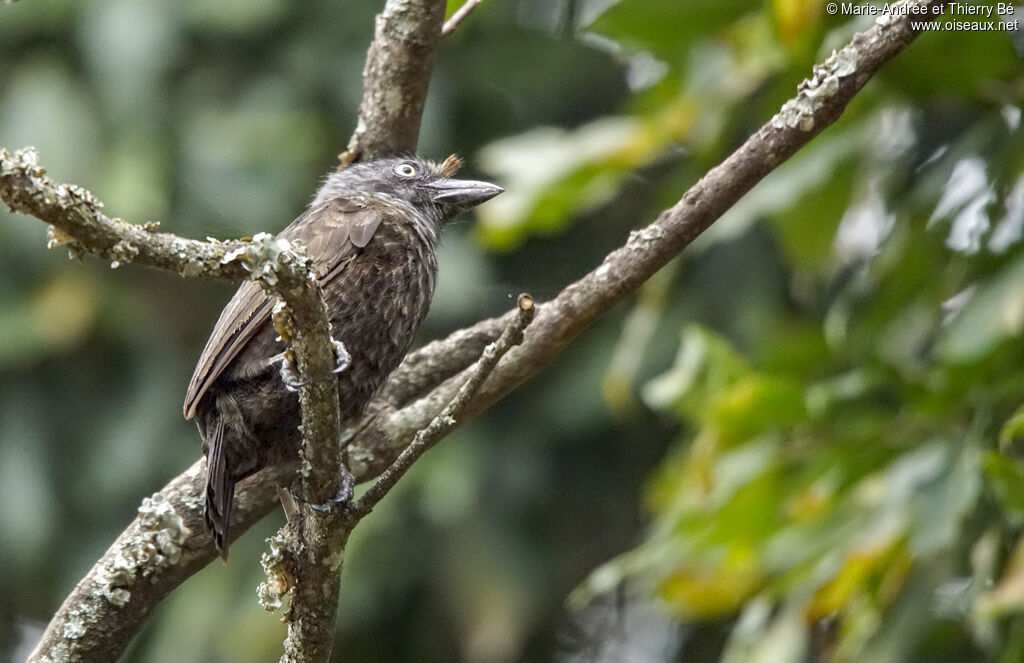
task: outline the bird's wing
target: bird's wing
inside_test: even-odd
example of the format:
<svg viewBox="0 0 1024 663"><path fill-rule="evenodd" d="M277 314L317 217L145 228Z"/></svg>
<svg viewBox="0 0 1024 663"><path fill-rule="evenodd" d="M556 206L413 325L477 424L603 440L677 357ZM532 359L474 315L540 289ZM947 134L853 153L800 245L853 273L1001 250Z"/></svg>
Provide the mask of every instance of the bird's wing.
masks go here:
<svg viewBox="0 0 1024 663"><path fill-rule="evenodd" d="M290 240L303 240L307 253L316 263L315 271L318 282L322 284L334 278L347 264L356 251L367 244L381 222L380 213L372 207L352 199L338 198L308 210L280 233L279 237ZM195 414L198 403L209 388L257 331L269 321L274 302L256 282L244 282L222 312L200 357L189 385L184 404L185 419L191 419Z"/></svg>

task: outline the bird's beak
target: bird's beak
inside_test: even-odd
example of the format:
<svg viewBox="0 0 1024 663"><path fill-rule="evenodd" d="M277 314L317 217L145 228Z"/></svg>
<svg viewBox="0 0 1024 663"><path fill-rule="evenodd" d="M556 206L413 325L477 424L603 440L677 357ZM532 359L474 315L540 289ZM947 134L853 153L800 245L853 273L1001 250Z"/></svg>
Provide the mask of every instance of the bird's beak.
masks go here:
<svg viewBox="0 0 1024 663"><path fill-rule="evenodd" d="M504 191L502 187L489 183L481 181L440 178L427 185L433 190L432 200L447 212L446 216L453 216L458 213L472 208L496 196Z"/></svg>

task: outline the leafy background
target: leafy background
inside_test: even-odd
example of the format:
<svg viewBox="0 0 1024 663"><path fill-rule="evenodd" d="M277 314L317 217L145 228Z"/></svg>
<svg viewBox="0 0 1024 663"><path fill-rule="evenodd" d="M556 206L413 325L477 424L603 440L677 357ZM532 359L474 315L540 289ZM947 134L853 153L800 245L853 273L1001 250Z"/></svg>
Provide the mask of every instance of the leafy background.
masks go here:
<svg viewBox="0 0 1024 663"><path fill-rule="evenodd" d="M923 36L874 80L836 124L768 178L636 296L590 329L544 373L430 453L353 537L343 580L337 651L350 661L942 661L1018 661L1024 657L1024 349L1024 149L1020 34L937 31ZM468 157L470 174L501 182L509 191L445 234L440 285L422 341L506 309L520 290L545 299L588 270L769 118L810 68L871 19L828 15L821 0L489 0L442 45L422 132L421 152L439 159L454 150ZM53 176L94 190L113 215L191 236L228 237L281 228L300 211L348 138L361 93L359 79L378 3L265 0L27 0L0 8L0 146L36 145ZM60 600L134 514L137 504L198 457L199 439L178 409L192 367L229 287L47 252L44 225L0 211L0 650L20 661ZM233 547L230 565L212 564L164 603L126 658L130 661L273 661L278 657L284 626L257 606L258 556L282 517L274 513Z"/></svg>

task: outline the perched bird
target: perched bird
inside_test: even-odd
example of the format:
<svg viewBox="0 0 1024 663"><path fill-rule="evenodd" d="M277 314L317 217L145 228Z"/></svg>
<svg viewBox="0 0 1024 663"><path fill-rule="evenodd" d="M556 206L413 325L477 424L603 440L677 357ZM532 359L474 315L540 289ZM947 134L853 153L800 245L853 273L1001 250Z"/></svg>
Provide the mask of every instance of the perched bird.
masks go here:
<svg viewBox="0 0 1024 663"><path fill-rule="evenodd" d="M335 339L349 355L349 365L338 373L340 410L343 423L355 419L403 358L427 312L435 286L437 270L436 249L443 225L457 215L503 192L502 188L485 182L451 179L462 163L453 155L439 165L419 158L395 158L357 164L328 175L308 209L278 236L302 244L315 263L315 273L324 297ZM263 468L296 456L301 441L299 400L271 359L284 350L270 319L274 303L255 282L244 282L224 309L197 363L184 403L185 419L195 418L202 439L207 471L205 518L218 551L226 558L235 483Z"/></svg>

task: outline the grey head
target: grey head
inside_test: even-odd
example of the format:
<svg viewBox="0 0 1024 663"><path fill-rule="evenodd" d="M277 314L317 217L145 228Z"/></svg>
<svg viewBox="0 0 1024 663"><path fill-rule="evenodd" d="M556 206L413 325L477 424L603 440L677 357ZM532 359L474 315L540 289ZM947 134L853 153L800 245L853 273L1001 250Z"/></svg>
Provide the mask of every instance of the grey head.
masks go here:
<svg viewBox="0 0 1024 663"><path fill-rule="evenodd" d="M412 209L432 220L438 229L461 212L471 209L503 192L502 187L482 181L456 179L452 177L462 165L461 159L453 155L440 164L415 156L389 158L353 164L343 170L328 175L310 207L314 207L340 197L371 197L393 204Z"/></svg>

